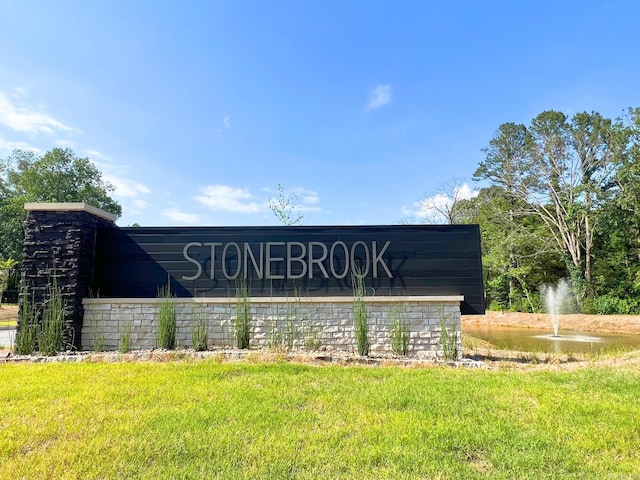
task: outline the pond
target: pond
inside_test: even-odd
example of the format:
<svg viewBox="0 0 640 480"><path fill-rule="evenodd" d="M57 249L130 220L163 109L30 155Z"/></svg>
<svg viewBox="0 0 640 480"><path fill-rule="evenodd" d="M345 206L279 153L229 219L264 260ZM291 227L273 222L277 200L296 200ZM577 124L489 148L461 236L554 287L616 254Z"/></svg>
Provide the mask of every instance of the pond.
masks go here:
<svg viewBox="0 0 640 480"><path fill-rule="evenodd" d="M595 351L602 352L613 351L621 349L627 350L640 349L640 335L596 332L583 332L568 330L561 330L558 337L553 337L551 329L545 330L517 327L491 326L464 326L462 336L466 333L489 342L501 349L531 352L564 353L586 353Z"/></svg>

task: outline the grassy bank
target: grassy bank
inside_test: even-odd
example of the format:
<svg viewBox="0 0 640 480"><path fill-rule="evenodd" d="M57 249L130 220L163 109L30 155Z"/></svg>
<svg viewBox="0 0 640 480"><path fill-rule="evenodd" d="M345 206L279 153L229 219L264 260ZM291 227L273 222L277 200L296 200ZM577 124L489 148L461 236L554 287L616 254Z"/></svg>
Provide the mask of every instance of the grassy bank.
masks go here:
<svg viewBox="0 0 640 480"><path fill-rule="evenodd" d="M640 462L640 374L639 370L594 368L567 373L537 372L497 372L440 368L421 369L314 366L288 364L223 364L207 361L191 363L49 364L8 364L0 366L0 478L501 478L599 478L634 474Z"/></svg>

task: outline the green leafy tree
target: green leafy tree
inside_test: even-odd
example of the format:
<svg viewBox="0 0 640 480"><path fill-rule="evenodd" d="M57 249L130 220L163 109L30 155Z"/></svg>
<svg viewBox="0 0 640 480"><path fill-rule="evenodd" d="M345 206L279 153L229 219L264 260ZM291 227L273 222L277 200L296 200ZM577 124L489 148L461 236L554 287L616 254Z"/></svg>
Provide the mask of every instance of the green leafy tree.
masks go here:
<svg viewBox="0 0 640 480"><path fill-rule="evenodd" d="M537 217L517 214L520 207L503 189L497 186L480 189L478 197L461 202L460 210L464 212L464 223L479 223L482 239L483 270L485 278L485 290L489 307L494 309L536 311L540 308L538 293L540 285L554 281L564 275L564 267L552 244L552 239L542 223Z"/></svg>
<svg viewBox="0 0 640 480"><path fill-rule="evenodd" d="M530 180L525 164L527 157L532 145L532 139L526 127L522 124L506 123L500 126L495 136L490 142L489 147L482 150L486 155L486 161L482 162L474 175L474 179L491 179L501 191L493 191L490 196L498 201L494 206L499 208L491 213L492 216L501 218L499 225L507 224L509 228L501 232L499 238L504 238L507 243L503 247L508 256L508 263L504 271L506 275L503 279L508 282L509 290L507 304L510 309L513 304L517 288L517 278L507 272L518 268L516 246L514 242L513 226L517 224L516 220L523 210L522 200L518 196L519 185Z"/></svg>
<svg viewBox="0 0 640 480"><path fill-rule="evenodd" d="M108 195L115 188L102 178L102 172L87 158L78 158L71 149L55 148L43 155L39 155L31 151L16 150L7 158L0 161L0 254L5 258L21 259L24 233L23 226L25 217L24 204L30 202L85 202L119 216L122 212L121 206Z"/></svg>
<svg viewBox="0 0 640 480"><path fill-rule="evenodd" d="M0 260L0 308L2 305L2 296L7 287L11 271L20 263L15 260L11 259L4 260Z"/></svg>
<svg viewBox="0 0 640 480"><path fill-rule="evenodd" d="M613 191L615 194L613 198L604 202L601 208L600 220L595 231L593 282L595 301L600 297L617 298L628 302L630 308L633 313L640 313L640 108L635 108L628 111L623 139L626 139L626 150L618 158Z"/></svg>
<svg viewBox="0 0 640 480"><path fill-rule="evenodd" d="M562 112L546 111L533 118L529 127L511 124L502 124L486 152L486 159L480 165L474 177L481 180L489 180L492 184L502 188L523 207L517 214L537 217L547 230L558 253L564 260L572 279L577 298L582 301L591 281L594 234L602 206L611 198L615 175L619 161L626 148L625 130L620 122L606 119L597 113L579 113L570 120Z"/></svg>

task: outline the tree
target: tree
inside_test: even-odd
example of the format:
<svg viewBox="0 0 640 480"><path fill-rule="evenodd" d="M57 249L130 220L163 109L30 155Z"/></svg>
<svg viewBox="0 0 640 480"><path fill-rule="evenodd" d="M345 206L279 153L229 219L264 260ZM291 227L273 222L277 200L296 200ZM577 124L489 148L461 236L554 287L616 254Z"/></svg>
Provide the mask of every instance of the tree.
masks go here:
<svg viewBox="0 0 640 480"><path fill-rule="evenodd" d="M616 173L616 177L615 181L617 189L616 202L621 208L637 218L640 218L640 108L633 108L628 110L626 133L629 139L628 149L625 155L620 158L620 167Z"/></svg>
<svg viewBox="0 0 640 480"><path fill-rule="evenodd" d="M291 226L300 224L302 221L304 216L298 203L298 197L296 193L287 193L282 185L278 181L277 186L278 194L276 198L269 198L268 203L270 209L278 219L284 226Z"/></svg>
<svg viewBox="0 0 640 480"><path fill-rule="evenodd" d="M442 184L434 194L420 201L419 205L425 216L426 223L433 223L456 224L462 223L463 213L460 208L461 203L474 194L461 179L454 179L446 183Z"/></svg>
<svg viewBox="0 0 640 480"><path fill-rule="evenodd" d="M23 226L25 217L24 204L30 202L85 202L118 216L123 212L121 206L108 195L115 187L102 179L102 174L88 158L78 158L71 149L55 148L41 156L31 151L16 150L6 159L0 161L0 255L5 258L21 259L23 254L22 249L24 233Z"/></svg>
<svg viewBox="0 0 640 480"><path fill-rule="evenodd" d="M551 245L552 241L542 222L536 216L510 215L513 211L519 208L505 190L497 186L480 189L478 196L461 203L460 210L464 212L463 219L464 223L477 223L481 227L483 267L485 282L485 289L488 304L493 308L528 311L534 312L539 310L540 304L537 294L540 286L563 276L563 267Z"/></svg>
<svg viewBox="0 0 640 480"><path fill-rule="evenodd" d="M525 163L532 144L532 139L526 127L522 124L506 123L500 126L496 135L490 142L489 147L482 150L486 155L486 161L482 162L474 175L474 179L492 179L493 183L503 191L503 195L495 194L494 198L503 196L503 204L507 217L501 223L506 223L510 227L516 225L516 216L521 214L523 208L522 201L517 195L518 185L528 180L529 173L525 167ZM517 253L513 234L514 228L508 228L505 238L508 242L504 246L508 256L508 265L505 272L515 272L517 268ZM507 273L507 280L509 289L507 305L511 307L514 301L516 294L517 279L514 275Z"/></svg>
<svg viewBox="0 0 640 480"><path fill-rule="evenodd" d="M0 309L2 305L2 296L7 287L8 283L9 277L13 268L14 268L20 263L15 260L11 259L4 260L0 260Z"/></svg>
<svg viewBox="0 0 640 480"><path fill-rule="evenodd" d="M485 161L481 163L474 176L478 179L488 180L504 189L526 208L520 214L537 216L551 235L557 250L564 258L579 300L583 299L591 280L591 265L594 230L602 203L610 197L618 158L624 151L625 139L624 130L620 122L613 122L595 113L582 113L575 115L570 122L562 112L545 111L534 118L527 129L521 125L503 124L490 144Z"/></svg>
<svg viewBox="0 0 640 480"><path fill-rule="evenodd" d="M626 149L618 158L614 182L614 186L611 190L614 194L613 198L603 203L599 223L595 232L594 249L596 262L594 266L593 281L595 292L599 295L618 298L629 303L633 313L640 313L640 109L636 108L628 110L622 139L626 141Z"/></svg>

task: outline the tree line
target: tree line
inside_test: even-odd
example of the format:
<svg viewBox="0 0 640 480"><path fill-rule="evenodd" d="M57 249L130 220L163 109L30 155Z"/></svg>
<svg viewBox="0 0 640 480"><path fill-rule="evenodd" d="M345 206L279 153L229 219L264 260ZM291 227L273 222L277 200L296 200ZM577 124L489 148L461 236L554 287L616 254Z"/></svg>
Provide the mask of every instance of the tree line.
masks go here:
<svg viewBox="0 0 640 480"><path fill-rule="evenodd" d="M570 117L559 111L544 111L531 120L529 125L510 123L501 124L484 150L484 156L472 178L485 184L474 199L458 201L456 222L479 223L482 232L485 284L488 304L491 308L530 311L540 311L539 288L564 276L570 279L575 295L575 303L583 312L604 313L640 313L640 108L632 108L619 118L607 118L596 112L581 112Z"/></svg>

